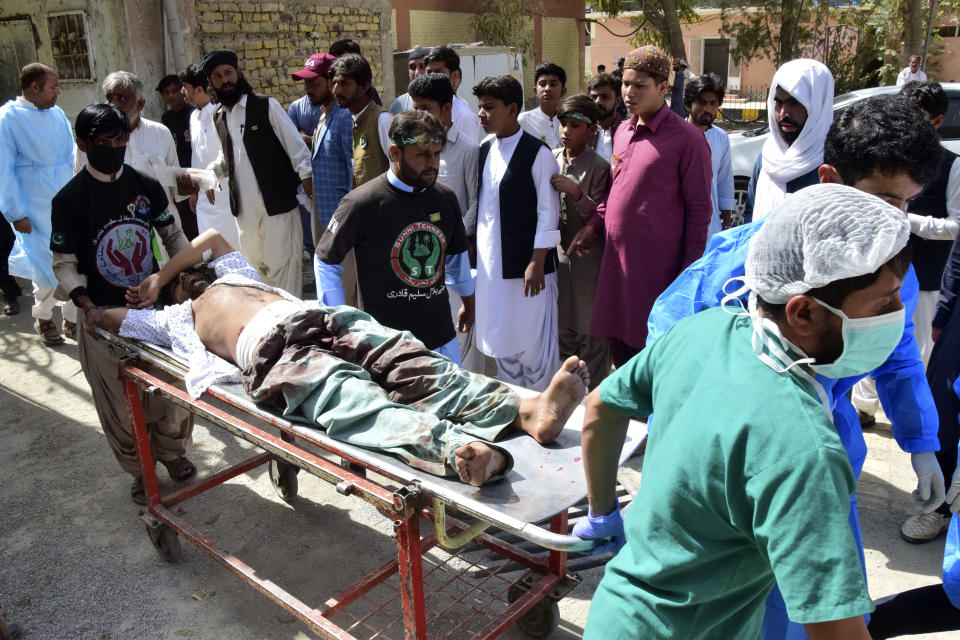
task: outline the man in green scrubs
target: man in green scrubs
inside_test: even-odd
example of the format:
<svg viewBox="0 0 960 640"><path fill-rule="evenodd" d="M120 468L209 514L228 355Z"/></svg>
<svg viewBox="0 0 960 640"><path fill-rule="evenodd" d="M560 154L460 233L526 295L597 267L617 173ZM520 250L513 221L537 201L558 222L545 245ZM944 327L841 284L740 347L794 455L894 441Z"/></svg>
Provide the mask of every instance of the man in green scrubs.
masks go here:
<svg viewBox="0 0 960 640"><path fill-rule="evenodd" d="M905 249L910 228L903 212L875 197L837 183L811 186L786 199L751 240L743 281L751 293L748 310L732 305L703 312L679 322L664 337L614 372L588 398L582 437L591 513L573 532L585 538L614 538L610 545L627 544L609 564L592 603L584 636L585 640L758 638L766 599L775 581L780 587L791 619L805 625L809 639L869 639L862 616L872 610L848 517L850 496L856 487L851 467L830 417L829 400L813 373L842 378L882 364L901 338L905 316L898 292L910 259ZM617 458L630 416L655 414L647 446L642 483L625 521L621 521L615 494Z"/></svg>

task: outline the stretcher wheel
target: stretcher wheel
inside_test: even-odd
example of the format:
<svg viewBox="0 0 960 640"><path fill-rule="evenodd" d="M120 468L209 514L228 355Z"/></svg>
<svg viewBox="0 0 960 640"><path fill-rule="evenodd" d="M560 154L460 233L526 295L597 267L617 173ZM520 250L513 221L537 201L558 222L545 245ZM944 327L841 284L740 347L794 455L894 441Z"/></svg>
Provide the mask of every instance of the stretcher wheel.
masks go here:
<svg viewBox="0 0 960 640"><path fill-rule="evenodd" d="M146 528L147 532L152 544L158 552L167 562L174 563L178 562L181 557L181 547L179 538L176 532L167 526L161 523L151 524L147 523Z"/></svg>
<svg viewBox="0 0 960 640"><path fill-rule="evenodd" d="M549 598L544 598L523 615L516 623L517 627L528 636L535 638L545 638L558 628L560 619L559 607L556 601ZM515 584L509 589L507 598L509 603L513 603L526 593L526 589Z"/></svg>
<svg viewBox="0 0 960 640"><path fill-rule="evenodd" d="M269 476L276 492L286 503L292 503L296 498L298 491L297 467L273 458L269 464Z"/></svg>

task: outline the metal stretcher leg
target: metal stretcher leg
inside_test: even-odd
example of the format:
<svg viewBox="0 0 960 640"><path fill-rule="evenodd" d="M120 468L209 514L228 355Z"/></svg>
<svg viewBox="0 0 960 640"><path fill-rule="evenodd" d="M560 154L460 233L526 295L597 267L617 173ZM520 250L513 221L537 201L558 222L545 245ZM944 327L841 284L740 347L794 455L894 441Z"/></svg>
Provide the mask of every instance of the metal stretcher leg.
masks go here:
<svg viewBox="0 0 960 640"><path fill-rule="evenodd" d="M418 496L399 489L394 495L397 516L394 523L398 553L399 572L405 637L406 640L427 640L427 629L421 555L422 553L419 526L419 505L415 504Z"/></svg>

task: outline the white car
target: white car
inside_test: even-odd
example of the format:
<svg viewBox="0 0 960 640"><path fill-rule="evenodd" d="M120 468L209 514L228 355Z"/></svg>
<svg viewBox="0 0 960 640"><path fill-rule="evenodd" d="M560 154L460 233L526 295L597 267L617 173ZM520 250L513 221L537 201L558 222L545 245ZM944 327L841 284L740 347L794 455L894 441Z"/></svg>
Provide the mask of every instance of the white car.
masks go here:
<svg viewBox="0 0 960 640"><path fill-rule="evenodd" d="M742 222L748 185L758 156L767 138L770 134L768 125L764 125L756 129L729 134L735 194L737 205L733 216L736 223ZM960 83L941 83L950 100L946 116L940 130L943 146L960 155ZM885 86L857 90L836 96L833 105L835 114L854 102L875 96L899 92L900 88L895 86Z"/></svg>

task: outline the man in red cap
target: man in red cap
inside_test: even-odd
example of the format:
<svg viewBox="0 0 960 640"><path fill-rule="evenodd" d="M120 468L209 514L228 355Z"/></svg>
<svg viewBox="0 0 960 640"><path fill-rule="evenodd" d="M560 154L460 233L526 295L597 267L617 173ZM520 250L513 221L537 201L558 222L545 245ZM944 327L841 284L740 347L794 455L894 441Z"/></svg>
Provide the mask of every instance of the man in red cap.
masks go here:
<svg viewBox="0 0 960 640"><path fill-rule="evenodd" d="M287 111L289 116L309 149L314 150L313 141L314 135L326 110L333 98L328 86L327 73L336 57L328 53L319 52L312 55L305 61L303 69L290 75L293 80L303 80L305 95L290 104ZM303 248L308 256L313 256L315 244L315 236L320 230L316 228L315 215L310 206L301 199L299 212L303 230Z"/></svg>

